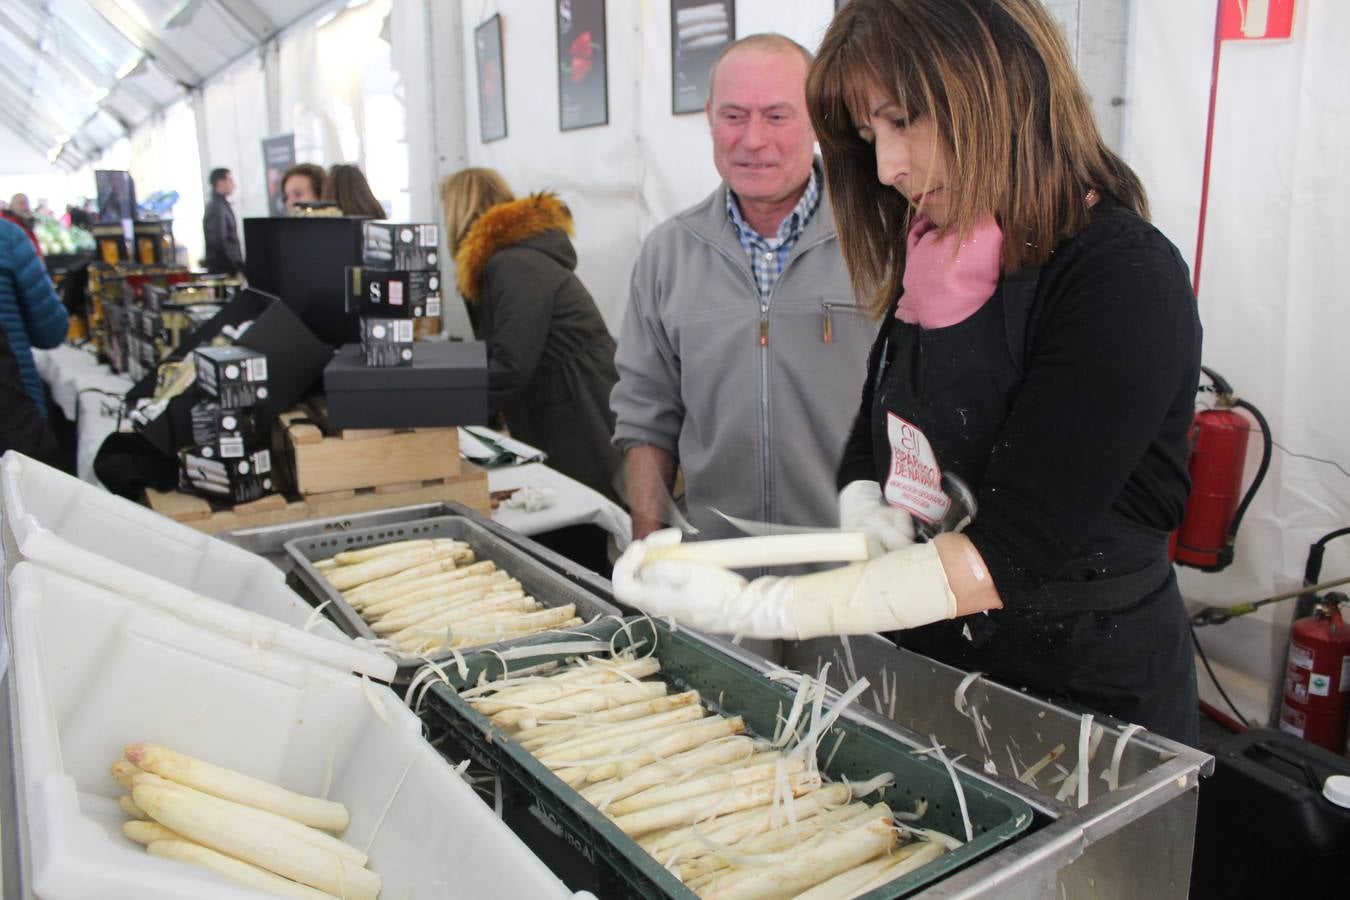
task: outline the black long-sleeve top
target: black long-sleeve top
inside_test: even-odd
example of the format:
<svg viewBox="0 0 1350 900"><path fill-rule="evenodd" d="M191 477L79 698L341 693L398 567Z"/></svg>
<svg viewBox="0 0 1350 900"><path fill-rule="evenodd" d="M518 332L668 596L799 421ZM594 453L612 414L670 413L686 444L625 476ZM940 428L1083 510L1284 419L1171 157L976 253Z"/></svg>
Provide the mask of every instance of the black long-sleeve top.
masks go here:
<svg viewBox="0 0 1350 900"><path fill-rule="evenodd" d="M1035 586L1059 577L1101 526L1108 510L1165 532L1181 523L1188 491L1188 443L1200 366L1201 329L1186 267L1173 245L1153 226L1117 204L1103 203L1088 228L1059 247L1040 272L1028 324L1025 374L977 490L978 516L966 533L982 555L1006 606L1035 605ZM888 452L874 453L871 420L878 351L874 347L861 405L839 469L839 486L861 479L878 480Z"/></svg>

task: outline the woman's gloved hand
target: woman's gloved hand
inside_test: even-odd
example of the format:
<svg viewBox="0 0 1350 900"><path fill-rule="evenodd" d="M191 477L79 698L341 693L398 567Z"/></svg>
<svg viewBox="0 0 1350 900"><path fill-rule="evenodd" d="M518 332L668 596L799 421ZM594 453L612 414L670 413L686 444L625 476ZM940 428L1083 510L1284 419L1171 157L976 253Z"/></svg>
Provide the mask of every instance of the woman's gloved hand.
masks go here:
<svg viewBox="0 0 1350 900"><path fill-rule="evenodd" d="M912 545L915 540L915 526L912 518L906 511L889 505L885 500L879 482L859 480L848 484L840 491L838 499L841 530L862 532L867 535L870 554L873 558Z"/></svg>
<svg viewBox="0 0 1350 900"><path fill-rule="evenodd" d="M934 544L917 544L869 561L803 576L763 577L750 582L726 569L709 564L667 560L646 561L647 546L668 546L680 541L679 531L665 530L631 544L614 566L613 581L616 599L656 616L673 618L682 625L706 631L756 638L801 640L824 635L859 634L911 628L956 616L956 602Z"/></svg>

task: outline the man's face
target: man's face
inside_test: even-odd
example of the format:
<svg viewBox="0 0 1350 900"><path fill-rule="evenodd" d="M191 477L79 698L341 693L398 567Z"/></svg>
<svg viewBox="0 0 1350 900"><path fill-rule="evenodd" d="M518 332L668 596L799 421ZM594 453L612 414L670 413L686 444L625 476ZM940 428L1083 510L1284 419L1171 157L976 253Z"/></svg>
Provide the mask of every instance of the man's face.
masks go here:
<svg viewBox="0 0 1350 900"><path fill-rule="evenodd" d="M309 177L302 174L293 174L283 183L283 195L287 211L291 212L297 203L308 202L316 202L320 199L314 192L312 182Z"/></svg>
<svg viewBox="0 0 1350 900"><path fill-rule="evenodd" d="M718 65L706 109L713 139L715 166L723 179L742 201L772 203L790 199L804 187L812 165L814 138L806 109L804 90L807 64L798 52L752 48L735 49Z"/></svg>
<svg viewBox="0 0 1350 900"><path fill-rule="evenodd" d="M27 217L32 215L29 200L25 194L16 194L11 200L10 207L11 211L22 217Z"/></svg>
<svg viewBox="0 0 1350 900"><path fill-rule="evenodd" d="M236 186L232 173L227 173L217 184L216 192L225 197L229 197L235 192Z"/></svg>

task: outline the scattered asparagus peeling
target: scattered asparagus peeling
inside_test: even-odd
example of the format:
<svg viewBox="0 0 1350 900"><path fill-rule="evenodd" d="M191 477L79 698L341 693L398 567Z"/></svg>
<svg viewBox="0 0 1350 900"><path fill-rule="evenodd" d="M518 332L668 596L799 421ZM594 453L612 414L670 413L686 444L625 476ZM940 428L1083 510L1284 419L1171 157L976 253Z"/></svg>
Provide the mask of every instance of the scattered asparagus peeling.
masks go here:
<svg viewBox="0 0 1350 900"><path fill-rule="evenodd" d="M400 656L427 657L542 632L582 626L574 604L548 608L525 592L520 582L489 560L478 560L467 543L440 538L402 541L349 551L313 563L315 568L372 629L381 643Z"/></svg>
<svg viewBox="0 0 1350 900"><path fill-rule="evenodd" d="M927 863L960 842L899 824L887 804L858 801L894 782L889 772L862 784L827 781L816 760L819 753L837 751L842 735L825 742L841 712L868 688L861 678L841 696L827 688L823 679L794 674L798 690L785 718L780 707L774 741L751 736L740 716L719 714L697 691L673 691L661 678L661 665L654 655L639 657L631 651L577 659L543 674L509 675L462 690L460 695L604 814L699 896L721 898L784 897L840 898L858 896Z"/></svg>
<svg viewBox="0 0 1350 900"><path fill-rule="evenodd" d="M152 743L127 746L123 758L112 764L112 775L132 793L119 799L124 810L135 818L124 825L124 834L156 856L208 868L236 882L281 896L306 900L377 900L381 883L379 875L367 868L368 856L333 835L347 828L350 815L343 804L297 793Z"/></svg>

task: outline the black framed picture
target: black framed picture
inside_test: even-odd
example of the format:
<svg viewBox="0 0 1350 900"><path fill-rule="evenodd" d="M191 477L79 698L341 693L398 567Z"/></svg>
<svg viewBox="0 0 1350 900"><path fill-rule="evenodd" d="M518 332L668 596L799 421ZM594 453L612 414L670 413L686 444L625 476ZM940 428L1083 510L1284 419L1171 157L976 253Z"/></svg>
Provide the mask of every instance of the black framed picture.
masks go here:
<svg viewBox="0 0 1350 900"><path fill-rule="evenodd" d="M607 83L606 0L555 0L557 36L559 108L559 127L564 131L608 124Z"/></svg>
<svg viewBox="0 0 1350 900"><path fill-rule="evenodd" d="M672 90L672 112L676 115L703 111L708 95L711 69L721 51L735 39L734 0L671 0Z"/></svg>
<svg viewBox="0 0 1350 900"><path fill-rule="evenodd" d="M503 43L500 14L495 14L475 28L475 49L481 142L486 143L507 137Z"/></svg>

